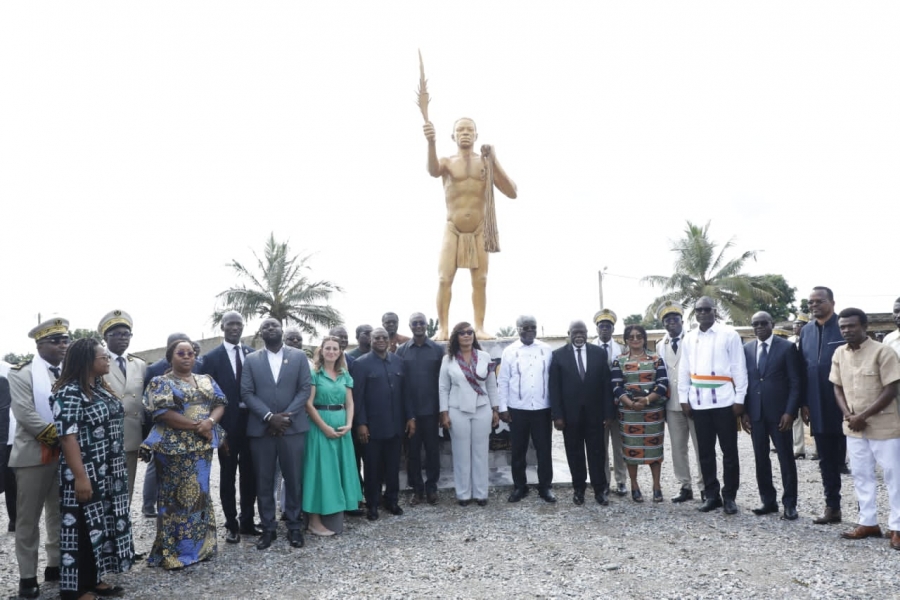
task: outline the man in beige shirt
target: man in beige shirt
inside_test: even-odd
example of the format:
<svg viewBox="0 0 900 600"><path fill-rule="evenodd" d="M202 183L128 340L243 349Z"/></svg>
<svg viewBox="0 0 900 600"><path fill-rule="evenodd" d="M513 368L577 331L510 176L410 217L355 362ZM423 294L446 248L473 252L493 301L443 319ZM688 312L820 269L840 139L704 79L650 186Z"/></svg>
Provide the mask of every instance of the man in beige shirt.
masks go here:
<svg viewBox="0 0 900 600"><path fill-rule="evenodd" d="M860 539L882 535L877 516L875 464L882 466L885 485L888 491L890 511L889 523L891 549L900 550L900 410L898 406L897 389L900 378L900 360L892 349L867 337L867 315L861 309L847 308L840 313L838 323L842 336L847 343L835 350L829 379L834 384L836 401L843 414L843 425L859 509L859 521L857 527L841 534L844 539Z"/></svg>

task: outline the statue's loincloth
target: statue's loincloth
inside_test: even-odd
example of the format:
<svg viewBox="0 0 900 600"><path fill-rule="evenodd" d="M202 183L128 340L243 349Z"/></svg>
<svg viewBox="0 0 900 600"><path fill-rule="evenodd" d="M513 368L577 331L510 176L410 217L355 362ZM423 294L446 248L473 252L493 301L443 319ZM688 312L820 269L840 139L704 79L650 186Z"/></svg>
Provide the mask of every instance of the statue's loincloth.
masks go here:
<svg viewBox="0 0 900 600"><path fill-rule="evenodd" d="M474 232L468 233L460 232L452 222L447 221L447 232L457 238L457 245L456 268L476 269L480 267L479 258L477 239L483 232L483 222Z"/></svg>

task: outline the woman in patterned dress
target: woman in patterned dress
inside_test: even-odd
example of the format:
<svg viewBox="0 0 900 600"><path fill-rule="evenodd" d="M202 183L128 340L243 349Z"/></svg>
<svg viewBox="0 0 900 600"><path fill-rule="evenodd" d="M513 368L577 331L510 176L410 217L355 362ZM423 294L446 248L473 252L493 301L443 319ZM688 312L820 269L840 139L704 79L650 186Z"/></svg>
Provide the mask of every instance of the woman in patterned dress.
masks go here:
<svg viewBox="0 0 900 600"><path fill-rule="evenodd" d="M135 558L129 510L127 469L123 443L124 411L122 403L104 381L102 376L109 372L110 358L105 348L95 338L84 338L74 342L68 349L60 376L56 382L51 400L62 453L59 464L61 577L60 590L62 600L95 598L99 596L120 596L124 588L103 583L102 576L111 573L120 573L130 569Z"/></svg>
<svg viewBox="0 0 900 600"><path fill-rule="evenodd" d="M178 569L211 558L217 551L215 518L210 496L209 481L214 449L218 448L225 434L218 424L227 402L223 393L211 376L192 374L196 353L189 341L179 340L167 347L166 358L172 368L163 375L152 379L146 390L144 402L153 415L155 424L143 445L154 452L159 483L158 500L157 534L147 562L151 566L161 566L167 570Z"/></svg>
<svg viewBox="0 0 900 600"><path fill-rule="evenodd" d="M662 502L663 498L660 483L660 474L663 452L665 413L668 391L667 371L663 360L656 354L649 352L646 347L647 337L645 329L639 325L630 325L625 328L624 338L629 351L618 357L612 364L612 382L619 409L619 418L624 458L630 477L632 497L635 502L642 502L643 498L637 480L637 467L641 464L649 464L653 481L653 502Z"/></svg>
<svg viewBox="0 0 900 600"><path fill-rule="evenodd" d="M315 354L315 364L312 374L312 389L306 407L312 425L307 435L303 484L303 510L309 514L309 532L319 536L331 536L335 533L325 527L320 516L356 509L363 498L351 435L354 410L351 390L354 383L347 369L346 360L340 346L339 337L325 336Z"/></svg>

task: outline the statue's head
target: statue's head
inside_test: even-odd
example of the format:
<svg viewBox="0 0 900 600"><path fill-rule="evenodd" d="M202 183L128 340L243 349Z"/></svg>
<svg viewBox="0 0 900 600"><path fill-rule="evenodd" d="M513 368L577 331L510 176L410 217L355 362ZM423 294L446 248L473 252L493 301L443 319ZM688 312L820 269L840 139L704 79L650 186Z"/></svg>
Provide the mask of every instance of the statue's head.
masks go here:
<svg viewBox="0 0 900 600"><path fill-rule="evenodd" d="M452 138L460 148L472 148L477 138L477 130L475 122L470 118L464 117L457 120L454 124Z"/></svg>

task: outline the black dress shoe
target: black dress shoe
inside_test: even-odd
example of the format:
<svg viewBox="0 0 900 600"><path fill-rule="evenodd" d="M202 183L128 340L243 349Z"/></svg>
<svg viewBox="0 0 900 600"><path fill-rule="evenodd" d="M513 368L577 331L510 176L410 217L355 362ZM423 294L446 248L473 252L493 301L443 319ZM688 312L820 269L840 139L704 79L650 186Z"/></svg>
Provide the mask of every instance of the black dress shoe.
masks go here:
<svg viewBox="0 0 900 600"><path fill-rule="evenodd" d="M704 501L702 505L697 509L701 512L709 512L723 506L722 500L719 496L715 498L710 498Z"/></svg>
<svg viewBox="0 0 900 600"><path fill-rule="evenodd" d="M140 561L145 559L146 557L146 553L135 553L134 556L134 560L136 561Z"/></svg>
<svg viewBox="0 0 900 600"><path fill-rule="evenodd" d="M578 506L582 506L584 503L584 490L575 490L573 494L573 503Z"/></svg>
<svg viewBox="0 0 900 600"><path fill-rule="evenodd" d="M459 506L465 507L469 505L471 501L472 500L459 500L458 502Z"/></svg>
<svg viewBox="0 0 900 600"><path fill-rule="evenodd" d="M604 491L595 494L595 501L602 506L608 506L609 504L608 490L602 490Z"/></svg>
<svg viewBox="0 0 900 600"><path fill-rule="evenodd" d="M624 483L619 483L618 485L617 483L617 488L615 493L619 496L623 497L627 495L627 491L626 486Z"/></svg>
<svg viewBox="0 0 900 600"><path fill-rule="evenodd" d="M44 582L57 582L61 580L60 567L51 567L49 566L45 568L44 575Z"/></svg>
<svg viewBox="0 0 900 600"><path fill-rule="evenodd" d="M233 544L240 543L241 539L240 533L236 530L228 529L226 532L226 538L225 536L226 543Z"/></svg>
<svg viewBox="0 0 900 600"><path fill-rule="evenodd" d="M369 521L375 521L379 519L379 514L377 508L370 508L372 509L368 509L367 514L366 516Z"/></svg>
<svg viewBox="0 0 900 600"><path fill-rule="evenodd" d="M738 513L738 508L734 499L725 499L724 502L724 513L731 515Z"/></svg>
<svg viewBox="0 0 900 600"><path fill-rule="evenodd" d="M426 499L429 505L435 505L438 503L439 499L438 493L435 491L431 491L426 493Z"/></svg>
<svg viewBox="0 0 900 600"><path fill-rule="evenodd" d="M366 511L362 509L354 509L350 510L343 511L346 516L357 517L361 517L366 515Z"/></svg>
<svg viewBox="0 0 900 600"><path fill-rule="evenodd" d="M301 531L297 530L289 530L287 536L290 546L296 548L300 548L304 546L304 538Z"/></svg>
<svg viewBox="0 0 900 600"><path fill-rule="evenodd" d="M257 550L263 550L267 549L271 546L272 542L277 539L277 535L275 531L264 531L261 536L256 546Z"/></svg>
<svg viewBox="0 0 900 600"><path fill-rule="evenodd" d="M691 500L694 498L692 490L687 488L681 488L679 494L670 500L674 503L682 503Z"/></svg>
<svg viewBox="0 0 900 600"><path fill-rule="evenodd" d="M539 491L539 497L546 502L551 503L556 503L557 499L553 493L551 489L547 489Z"/></svg>
<svg viewBox="0 0 900 600"><path fill-rule="evenodd" d="M391 514L395 516L399 516L403 514L403 509L397 504L392 504L388 506L388 510Z"/></svg>
<svg viewBox="0 0 900 600"><path fill-rule="evenodd" d="M768 504L765 504L757 508L752 509L752 511L755 515L760 516L778 512L779 508L777 503L772 503Z"/></svg>
<svg viewBox="0 0 900 600"><path fill-rule="evenodd" d="M787 520L792 521L798 519L798 513L795 507L789 506L785 506L783 514L781 518L783 520Z"/></svg>
<svg viewBox="0 0 900 600"><path fill-rule="evenodd" d="M850 469L846 463L845 463L841 465L840 473L843 475L850 475L852 474Z"/></svg>
<svg viewBox="0 0 900 600"><path fill-rule="evenodd" d="M795 460L804 459L806 458L806 454L804 453L795 453L794 456Z"/></svg>
<svg viewBox="0 0 900 600"><path fill-rule="evenodd" d="M10 521L8 525L8 532L11 533L15 533L16 530L16 526L14 521Z"/></svg>
<svg viewBox="0 0 900 600"><path fill-rule="evenodd" d="M239 533L244 535L255 536L263 535L264 531L261 527L254 524L249 524L247 525L242 525L240 528Z"/></svg>
<svg viewBox="0 0 900 600"><path fill-rule="evenodd" d="M39 598L40 594L40 589L36 577L32 578L20 579L18 595L23 598L32 599Z"/></svg>
<svg viewBox="0 0 900 600"><path fill-rule="evenodd" d="M635 502L639 502L637 503L643 502L642 492L639 489L635 489L631 491L632 499Z"/></svg>
<svg viewBox="0 0 900 600"><path fill-rule="evenodd" d="M526 486L522 488L515 488L508 498L508 502L513 503L519 502L529 494L529 490Z"/></svg>
<svg viewBox="0 0 900 600"><path fill-rule="evenodd" d="M118 586L110 586L103 588L96 587L91 591L96 595L102 597L118 597L123 595L125 591L124 587Z"/></svg>
<svg viewBox="0 0 900 600"><path fill-rule="evenodd" d="M481 507L483 507L487 505L488 503L488 499L477 499L476 502L477 505Z"/></svg>

